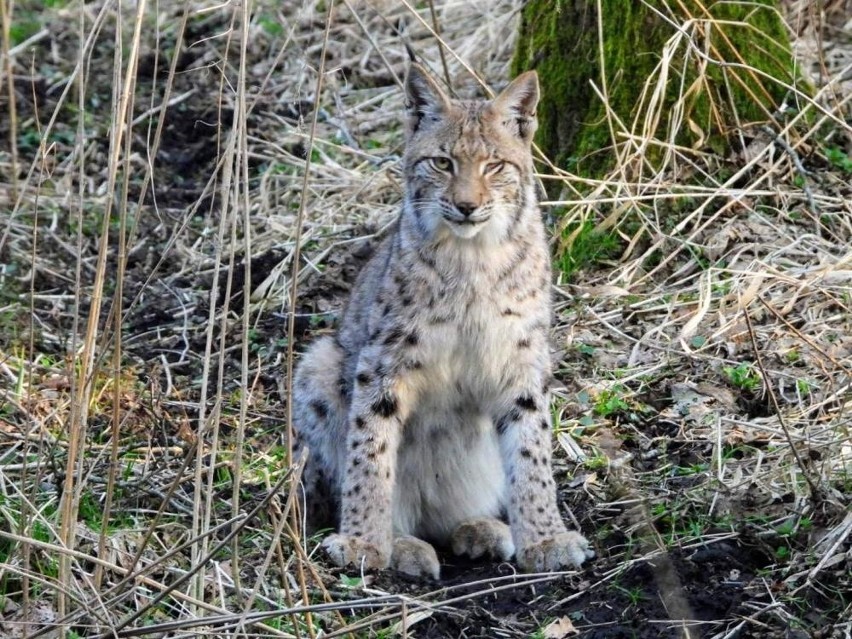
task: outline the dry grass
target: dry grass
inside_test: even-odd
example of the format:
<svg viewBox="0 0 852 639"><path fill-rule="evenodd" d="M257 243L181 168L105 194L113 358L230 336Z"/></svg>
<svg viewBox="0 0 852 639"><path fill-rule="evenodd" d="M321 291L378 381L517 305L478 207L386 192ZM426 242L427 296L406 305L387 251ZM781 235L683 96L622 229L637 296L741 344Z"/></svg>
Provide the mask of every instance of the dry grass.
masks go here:
<svg viewBox="0 0 852 639"><path fill-rule="evenodd" d="M842 3L788 2L787 13L802 66L817 88L815 96L793 92L781 129L745 127L728 158L677 146L668 132L655 129L656 94L671 75L664 63L647 82L635 122L610 121L618 167L606 180L588 181L549 167L540 177L562 183L562 198L544 203L554 223L554 250L583 267L556 284L559 390L553 406L561 450L557 469L571 513L598 547L600 558L585 574L523 575L461 571L443 587L329 569L317 554L317 539L303 539L290 488L300 469L288 461L287 379L295 346L329 327L370 241L394 216L400 196L401 107L406 42L463 96L506 81L519 2L373 2L135 3L2 4L0 163L0 528L0 634L7 636L422 636L460 636L466 616L479 636L529 636L567 613L585 633L607 632L587 611L626 600L623 618L637 615L628 575L650 562L668 614L645 622L666 636L771 637L790 628L849 637L852 461L852 188L850 184L852 49ZM721 619L701 607L702 554L719 550L740 561L742 603ZM525 601L524 615L508 618L497 608L503 594ZM659 165L648 165L643 152L651 144L664 150ZM673 50L688 46L687 28L670 43ZM590 240L610 248L594 256Z"/></svg>

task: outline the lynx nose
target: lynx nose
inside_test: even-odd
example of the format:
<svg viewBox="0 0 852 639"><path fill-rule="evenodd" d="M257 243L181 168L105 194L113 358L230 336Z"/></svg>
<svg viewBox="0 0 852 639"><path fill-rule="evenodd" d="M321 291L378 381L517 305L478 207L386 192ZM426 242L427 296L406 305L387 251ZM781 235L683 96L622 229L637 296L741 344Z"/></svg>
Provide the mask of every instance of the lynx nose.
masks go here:
<svg viewBox="0 0 852 639"><path fill-rule="evenodd" d="M462 202L456 202L455 205L458 211L466 218L470 216L478 208L477 205L471 202L464 201Z"/></svg>

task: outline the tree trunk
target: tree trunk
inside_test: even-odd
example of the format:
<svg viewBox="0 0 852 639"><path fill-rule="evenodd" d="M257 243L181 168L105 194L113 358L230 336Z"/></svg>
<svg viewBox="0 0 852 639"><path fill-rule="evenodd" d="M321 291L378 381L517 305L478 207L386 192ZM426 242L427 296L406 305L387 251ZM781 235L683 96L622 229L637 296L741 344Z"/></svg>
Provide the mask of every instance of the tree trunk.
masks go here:
<svg viewBox="0 0 852 639"><path fill-rule="evenodd" d="M775 119L783 102L796 103L787 87L797 82L787 29L773 0L718 2L699 0L528 0L522 11L519 40L513 65L514 73L537 68L542 86L537 142L557 166L588 176L601 176L615 161L614 147L625 144L630 135L667 141L695 149L710 149L727 155L733 133ZM649 145L643 157L652 163L663 154L661 145ZM590 83L606 94L606 106ZM601 61L604 65L606 83L602 82Z"/></svg>

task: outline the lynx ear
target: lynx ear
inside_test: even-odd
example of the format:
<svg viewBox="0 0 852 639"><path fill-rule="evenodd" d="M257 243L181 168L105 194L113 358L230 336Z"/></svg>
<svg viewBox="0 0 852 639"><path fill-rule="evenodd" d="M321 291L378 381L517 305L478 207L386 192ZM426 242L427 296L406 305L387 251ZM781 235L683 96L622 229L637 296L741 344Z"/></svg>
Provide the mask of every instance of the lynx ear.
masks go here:
<svg viewBox="0 0 852 639"><path fill-rule="evenodd" d="M436 120L448 110L450 100L447 96L420 65L413 63L409 66L405 81L406 105L408 117L407 125L408 135L413 134L420 128L424 121Z"/></svg>
<svg viewBox="0 0 852 639"><path fill-rule="evenodd" d="M519 137L525 141L531 141L537 127L536 108L539 98L539 85L536 71L527 71L513 80L492 102L492 108L500 117L504 124Z"/></svg>

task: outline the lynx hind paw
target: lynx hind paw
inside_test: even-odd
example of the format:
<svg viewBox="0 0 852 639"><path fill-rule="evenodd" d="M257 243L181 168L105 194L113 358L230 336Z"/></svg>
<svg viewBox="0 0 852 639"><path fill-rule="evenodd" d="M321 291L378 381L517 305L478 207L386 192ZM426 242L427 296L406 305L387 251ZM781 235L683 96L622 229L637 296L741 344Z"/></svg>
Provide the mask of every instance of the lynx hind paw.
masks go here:
<svg viewBox="0 0 852 639"><path fill-rule="evenodd" d="M366 569L384 569L388 567L390 560L389 553L378 545L371 542L361 537L342 534L331 534L323 540L322 545L332 562L341 567L349 565L362 566Z"/></svg>
<svg viewBox="0 0 852 639"><path fill-rule="evenodd" d="M559 534L536 543L521 550L518 556L518 564L523 571L530 572L546 572L581 566L587 559L591 559L595 554L586 538L577 532L572 531Z"/></svg>
<svg viewBox="0 0 852 639"><path fill-rule="evenodd" d="M474 560L485 555L493 558L507 561L516 553L510 527L496 518L477 518L468 520L459 525L453 533L451 538L452 550L455 555L467 555Z"/></svg>
<svg viewBox="0 0 852 639"><path fill-rule="evenodd" d="M402 536L394 540L394 547L391 559L391 567L400 572L413 576L429 576L437 580L440 574L440 564L435 550L429 543L412 536Z"/></svg>

